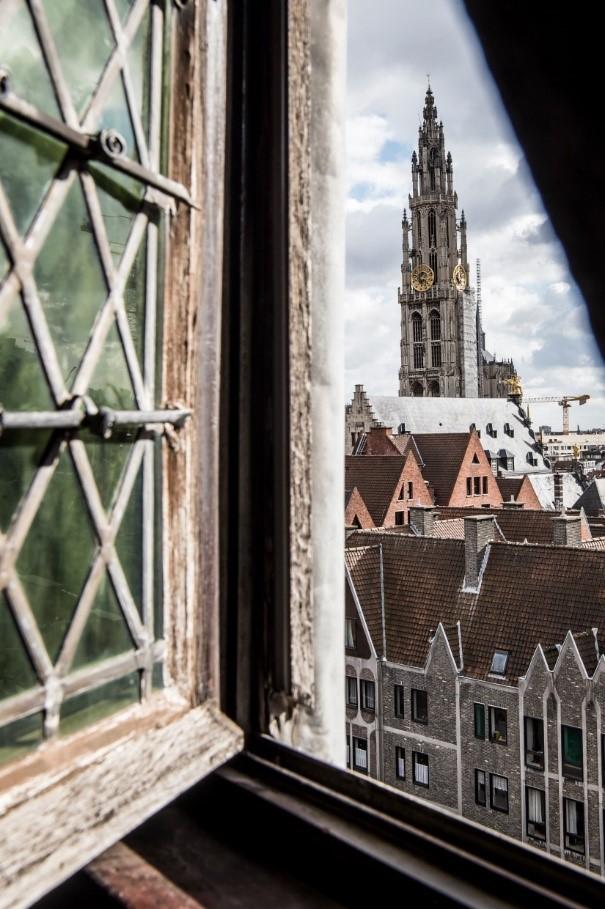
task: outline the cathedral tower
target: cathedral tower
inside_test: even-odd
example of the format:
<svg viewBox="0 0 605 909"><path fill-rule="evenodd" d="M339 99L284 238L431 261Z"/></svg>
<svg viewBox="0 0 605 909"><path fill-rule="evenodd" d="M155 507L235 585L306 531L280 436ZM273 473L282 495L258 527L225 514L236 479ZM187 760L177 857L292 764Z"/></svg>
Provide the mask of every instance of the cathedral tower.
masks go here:
<svg viewBox="0 0 605 909"><path fill-rule="evenodd" d="M458 201L454 190L452 158L445 148L443 124L437 120L437 111L430 85L426 94L422 124L419 128L418 151L412 153L412 193L409 197L410 217L404 209L402 224L403 233L400 302L401 310L401 366L399 376L399 396L418 396L478 397L481 393L482 355L480 349L481 332L474 292L468 285L469 274L464 210L458 220L456 216Z"/></svg>

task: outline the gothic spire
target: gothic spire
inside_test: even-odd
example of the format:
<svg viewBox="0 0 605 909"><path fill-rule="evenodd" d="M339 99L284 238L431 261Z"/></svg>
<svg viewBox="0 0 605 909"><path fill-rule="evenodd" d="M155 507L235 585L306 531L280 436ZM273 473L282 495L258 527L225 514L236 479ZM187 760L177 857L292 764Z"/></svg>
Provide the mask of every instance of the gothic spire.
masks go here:
<svg viewBox="0 0 605 909"><path fill-rule="evenodd" d="M437 109L434 103L434 97L429 83L425 98L425 105L423 111L423 116L425 124L431 124L437 121Z"/></svg>

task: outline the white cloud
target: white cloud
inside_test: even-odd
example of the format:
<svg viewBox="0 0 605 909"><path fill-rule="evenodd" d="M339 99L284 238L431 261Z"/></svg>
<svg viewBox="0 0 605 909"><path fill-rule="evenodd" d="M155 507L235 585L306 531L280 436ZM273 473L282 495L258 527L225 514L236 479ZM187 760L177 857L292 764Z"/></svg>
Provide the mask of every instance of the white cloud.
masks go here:
<svg viewBox="0 0 605 909"><path fill-rule="evenodd" d="M468 221L469 260L481 259L484 321L488 349L500 356L512 356L529 394L591 393L591 402L570 414L584 426L605 425L605 372L593 339L583 302L570 275L564 253L553 232L460 1L436 0L423 4L410 0L349 0L349 16L347 260L346 375L347 395L357 381L376 393L397 393L399 361L399 314L397 298L401 261L401 210L407 206L411 183L409 155L384 155L387 143L400 150L415 147L426 87L426 72L430 72L437 108L444 123L446 145L453 155L455 187ZM535 420L561 424L558 405L534 405Z"/></svg>

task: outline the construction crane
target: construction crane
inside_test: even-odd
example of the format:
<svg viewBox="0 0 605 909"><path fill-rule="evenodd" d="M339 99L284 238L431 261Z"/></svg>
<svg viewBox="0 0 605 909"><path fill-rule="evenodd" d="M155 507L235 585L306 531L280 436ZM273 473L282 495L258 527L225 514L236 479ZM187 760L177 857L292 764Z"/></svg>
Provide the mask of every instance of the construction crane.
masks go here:
<svg viewBox="0 0 605 909"><path fill-rule="evenodd" d="M563 434L569 434L569 410L572 402L577 402L583 406L591 396L587 394L573 396L554 396L523 398L524 404L537 403L556 403L563 407Z"/></svg>

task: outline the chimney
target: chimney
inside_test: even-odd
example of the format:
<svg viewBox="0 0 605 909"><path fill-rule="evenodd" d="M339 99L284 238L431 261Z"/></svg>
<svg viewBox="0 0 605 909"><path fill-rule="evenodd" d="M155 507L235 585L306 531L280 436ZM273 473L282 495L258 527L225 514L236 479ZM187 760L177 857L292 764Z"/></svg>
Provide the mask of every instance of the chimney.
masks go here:
<svg viewBox="0 0 605 909"><path fill-rule="evenodd" d="M562 472L559 471L554 473L554 504L555 510L560 511L563 509L563 490L564 476Z"/></svg>
<svg viewBox="0 0 605 909"><path fill-rule="evenodd" d="M559 546L578 546L581 542L581 518L579 514L574 515L564 514L553 519L553 544Z"/></svg>
<svg viewBox="0 0 605 909"><path fill-rule="evenodd" d="M465 574L463 590L478 591L480 580L480 574L484 559L486 546L493 541L495 534L495 515L476 515L464 518L465 562Z"/></svg>
<svg viewBox="0 0 605 909"><path fill-rule="evenodd" d="M417 535L421 536L430 537L432 534L433 525L436 518L435 510L429 506L413 506L409 508L409 523L411 528Z"/></svg>

